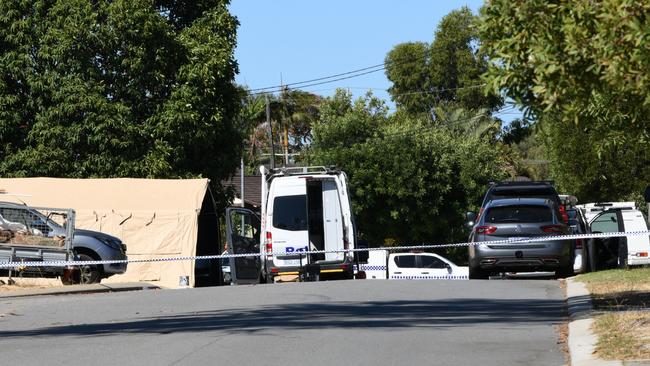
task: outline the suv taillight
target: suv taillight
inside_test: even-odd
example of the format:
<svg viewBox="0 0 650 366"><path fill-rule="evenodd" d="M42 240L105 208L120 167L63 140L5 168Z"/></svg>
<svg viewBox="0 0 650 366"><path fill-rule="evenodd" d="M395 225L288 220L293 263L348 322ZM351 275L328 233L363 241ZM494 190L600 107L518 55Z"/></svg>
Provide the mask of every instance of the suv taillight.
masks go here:
<svg viewBox="0 0 650 366"><path fill-rule="evenodd" d="M273 249L272 240L272 233L270 232L266 232L266 238L265 245L266 253L268 254L272 253Z"/></svg>
<svg viewBox="0 0 650 366"><path fill-rule="evenodd" d="M540 228L543 232L548 233L562 233L563 231L563 226L561 225L548 225L546 226L541 226Z"/></svg>
<svg viewBox="0 0 650 366"><path fill-rule="evenodd" d="M479 226L475 228L475 233L482 234L490 234L494 233L497 229L497 227L493 226Z"/></svg>

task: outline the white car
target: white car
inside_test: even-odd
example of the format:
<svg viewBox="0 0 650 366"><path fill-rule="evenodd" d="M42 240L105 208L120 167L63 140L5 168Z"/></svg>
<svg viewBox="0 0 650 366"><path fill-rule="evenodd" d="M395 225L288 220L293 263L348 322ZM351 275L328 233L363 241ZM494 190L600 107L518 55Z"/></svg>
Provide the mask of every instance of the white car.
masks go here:
<svg viewBox="0 0 650 366"><path fill-rule="evenodd" d="M464 280L468 279L468 267L459 267L449 260L437 254L425 252L397 253L391 253L387 255L385 250L375 250L370 252L368 263L360 265L360 270L365 271L367 279L371 279L418 280L440 279L455 280Z"/></svg>

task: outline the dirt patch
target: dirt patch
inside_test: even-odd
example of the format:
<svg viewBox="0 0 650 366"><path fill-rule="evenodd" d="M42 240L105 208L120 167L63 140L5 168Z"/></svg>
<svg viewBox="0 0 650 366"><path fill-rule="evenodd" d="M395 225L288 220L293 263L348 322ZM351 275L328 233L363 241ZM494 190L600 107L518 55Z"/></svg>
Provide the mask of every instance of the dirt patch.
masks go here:
<svg viewBox="0 0 650 366"><path fill-rule="evenodd" d="M0 293L15 291L19 291L29 289L40 289L47 288L58 287L62 286L60 279L29 278L12 278L13 282L12 284L8 277L0 277Z"/></svg>
<svg viewBox="0 0 650 366"><path fill-rule="evenodd" d="M568 344L568 338L569 334L568 321L554 326L558 336L557 343L564 355L566 365L571 365L570 358L570 354Z"/></svg>

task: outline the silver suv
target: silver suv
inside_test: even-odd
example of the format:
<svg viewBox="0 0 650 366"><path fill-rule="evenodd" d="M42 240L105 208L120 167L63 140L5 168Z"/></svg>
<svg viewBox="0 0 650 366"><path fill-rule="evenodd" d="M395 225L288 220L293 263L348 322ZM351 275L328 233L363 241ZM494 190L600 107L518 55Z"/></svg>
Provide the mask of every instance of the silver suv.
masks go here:
<svg viewBox="0 0 650 366"><path fill-rule="evenodd" d="M485 206L484 211L470 234L470 242L476 243L508 239L526 239L547 236L569 234L569 228L562 219L560 211L554 200L538 198L509 198L489 201ZM570 239L549 241L525 243L487 244L478 244L469 246L469 277L475 279L488 278L491 273L502 272L555 271L557 277L566 277L573 275L573 243Z"/></svg>

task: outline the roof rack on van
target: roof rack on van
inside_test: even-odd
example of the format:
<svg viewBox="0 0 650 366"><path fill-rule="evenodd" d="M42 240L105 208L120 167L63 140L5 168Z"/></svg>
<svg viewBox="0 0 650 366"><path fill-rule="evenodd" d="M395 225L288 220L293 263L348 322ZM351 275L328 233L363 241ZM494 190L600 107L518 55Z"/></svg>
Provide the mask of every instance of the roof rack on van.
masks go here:
<svg viewBox="0 0 650 366"><path fill-rule="evenodd" d="M582 205L577 206L583 209L583 210L593 212L616 208L621 209L636 209L635 202L598 202L594 203L589 203Z"/></svg>
<svg viewBox="0 0 650 366"><path fill-rule="evenodd" d="M286 167L278 168L270 170L270 174L277 176L289 176L293 175L316 174L336 174L340 173L340 169L339 169L334 166L327 167L323 166L311 166L307 167Z"/></svg>

